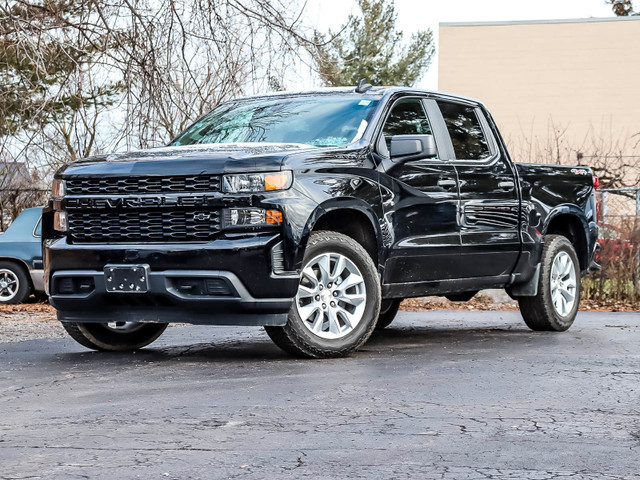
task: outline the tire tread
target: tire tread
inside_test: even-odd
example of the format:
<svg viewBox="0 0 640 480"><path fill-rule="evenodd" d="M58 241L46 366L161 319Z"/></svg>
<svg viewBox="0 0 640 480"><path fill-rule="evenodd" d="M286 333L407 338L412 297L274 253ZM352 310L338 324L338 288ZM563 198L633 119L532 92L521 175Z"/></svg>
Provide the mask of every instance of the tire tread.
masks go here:
<svg viewBox="0 0 640 480"><path fill-rule="evenodd" d="M130 332L119 333L117 338L113 333L106 330L102 324L96 323L86 323L62 322L63 326L69 335L78 343L92 350L117 352L118 351L132 351L145 347L157 339L164 331L169 324L163 323L152 323L144 324L141 329Z"/></svg>

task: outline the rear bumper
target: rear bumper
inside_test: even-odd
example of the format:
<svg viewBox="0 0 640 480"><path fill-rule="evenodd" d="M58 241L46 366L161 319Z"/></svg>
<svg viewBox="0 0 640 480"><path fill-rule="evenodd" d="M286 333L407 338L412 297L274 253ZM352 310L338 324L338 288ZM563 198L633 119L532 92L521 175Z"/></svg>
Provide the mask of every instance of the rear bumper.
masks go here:
<svg viewBox="0 0 640 480"><path fill-rule="evenodd" d="M58 318L64 322L88 322L101 323L115 321L157 322L166 323L177 322L216 325L284 325L298 285L299 277L296 272L281 272L275 264L280 257L273 252L280 247L280 235L256 235L238 239L221 239L205 244L155 245L73 245L62 239L45 242L44 255L46 269L45 280L47 284L50 302L58 310ZM107 264L130 265L149 265L147 293L114 293L107 291L104 269Z"/></svg>

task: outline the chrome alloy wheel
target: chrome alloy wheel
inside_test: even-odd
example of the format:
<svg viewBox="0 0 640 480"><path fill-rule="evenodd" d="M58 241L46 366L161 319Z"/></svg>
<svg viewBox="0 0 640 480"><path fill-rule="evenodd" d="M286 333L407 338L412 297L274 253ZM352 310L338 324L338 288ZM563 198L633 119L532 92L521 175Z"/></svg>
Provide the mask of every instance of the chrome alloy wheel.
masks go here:
<svg viewBox="0 0 640 480"><path fill-rule="evenodd" d="M572 310L576 301L577 287L577 279L576 268L572 259L568 253L560 251L554 259L552 264L550 284L552 303L557 314L564 317L568 315Z"/></svg>
<svg viewBox="0 0 640 480"><path fill-rule="evenodd" d="M336 253L324 253L309 261L303 268L295 303L297 311L305 326L315 335L324 339L339 339L349 334L361 322L366 306L366 289L364 279L358 267L346 256Z"/></svg>
<svg viewBox="0 0 640 480"><path fill-rule="evenodd" d="M135 331L141 328L146 324L138 322L108 322L110 323L104 324L106 328L115 332L122 333L130 333Z"/></svg>
<svg viewBox="0 0 640 480"><path fill-rule="evenodd" d="M6 269L0 269L0 301L4 302L8 302L12 300L16 295L20 286L19 279L13 271Z"/></svg>

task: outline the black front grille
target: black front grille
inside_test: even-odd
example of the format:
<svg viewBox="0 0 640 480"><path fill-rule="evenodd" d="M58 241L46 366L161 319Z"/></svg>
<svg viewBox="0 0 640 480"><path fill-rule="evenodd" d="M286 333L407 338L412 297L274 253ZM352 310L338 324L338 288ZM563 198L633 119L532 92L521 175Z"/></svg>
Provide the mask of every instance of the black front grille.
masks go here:
<svg viewBox="0 0 640 480"><path fill-rule="evenodd" d="M216 211L191 210L187 211L110 211L106 212L98 211L68 211L69 231L70 235L73 240L80 243L129 242L161 242L184 241L205 241L213 238L220 229L220 212Z"/></svg>
<svg viewBox="0 0 640 480"><path fill-rule="evenodd" d="M66 181L66 187L68 195L94 195L99 194L124 195L154 193L163 193L168 194L173 193L216 192L220 190L220 175L197 175L192 176L148 177L130 177L82 178L71 178Z"/></svg>

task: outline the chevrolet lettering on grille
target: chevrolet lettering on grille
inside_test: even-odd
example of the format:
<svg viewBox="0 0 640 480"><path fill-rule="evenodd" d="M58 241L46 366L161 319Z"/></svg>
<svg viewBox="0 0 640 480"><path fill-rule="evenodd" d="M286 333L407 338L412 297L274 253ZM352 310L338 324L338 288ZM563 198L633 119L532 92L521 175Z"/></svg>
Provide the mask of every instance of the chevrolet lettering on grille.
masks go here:
<svg viewBox="0 0 640 480"><path fill-rule="evenodd" d="M142 197L114 198L70 198L66 199L66 208L73 209L114 209L167 207L204 207L213 206L220 203L219 199L213 196L207 196L200 195L196 196L164 196Z"/></svg>

